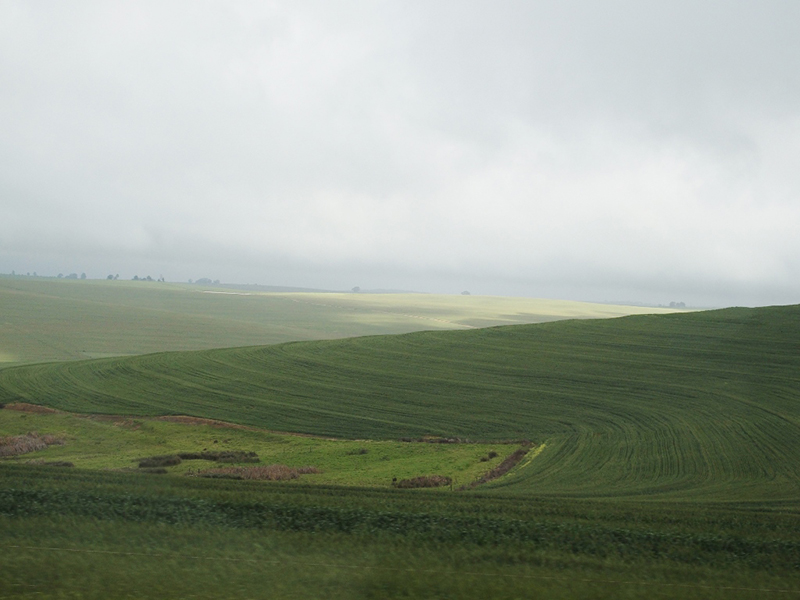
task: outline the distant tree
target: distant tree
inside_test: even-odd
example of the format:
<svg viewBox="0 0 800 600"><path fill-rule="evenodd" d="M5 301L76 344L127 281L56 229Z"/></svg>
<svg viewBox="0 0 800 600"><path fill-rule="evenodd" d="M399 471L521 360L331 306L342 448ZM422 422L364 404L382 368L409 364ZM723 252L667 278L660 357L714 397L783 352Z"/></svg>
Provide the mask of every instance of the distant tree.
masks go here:
<svg viewBox="0 0 800 600"><path fill-rule="evenodd" d="M57 278L62 278L64 277L62 273L59 273L57 276Z"/></svg>
<svg viewBox="0 0 800 600"><path fill-rule="evenodd" d="M85 280L87 277L85 272L83 272L82 274L81 272L80 279Z"/></svg>
<svg viewBox="0 0 800 600"><path fill-rule="evenodd" d="M116 274L114 277L115 280L119 279L119 274Z"/></svg>
<svg viewBox="0 0 800 600"><path fill-rule="evenodd" d="M188 281L189 284L192 284L193 282L192 278L191 280L190 278Z"/></svg>
<svg viewBox="0 0 800 600"><path fill-rule="evenodd" d="M204 285L208 285L213 283L211 279L207 278L201 278L195 281L196 284Z"/></svg>
<svg viewBox="0 0 800 600"><path fill-rule="evenodd" d="M153 281L152 277L148 275L147 277L146 275L146 279L145 277L144 280L149 281Z"/></svg>
<svg viewBox="0 0 800 600"><path fill-rule="evenodd" d="M34 271L33 273L33 277L38 277L37 273Z"/></svg>
<svg viewBox="0 0 800 600"><path fill-rule="evenodd" d="M218 279L217 279L213 281L213 284L218 285L220 284L220 280Z"/></svg>
<svg viewBox="0 0 800 600"><path fill-rule="evenodd" d="M355 293L361 292L360 291L360 287L358 286L356 286L352 288L352 292Z"/></svg>
<svg viewBox="0 0 800 600"><path fill-rule="evenodd" d="M78 277L77 273L72 273L65 277L68 279L78 279Z"/></svg>
<svg viewBox="0 0 800 600"><path fill-rule="evenodd" d="M136 281L140 280L139 279L138 275L134 275L134 278L133 276L132 280Z"/></svg>
<svg viewBox="0 0 800 600"><path fill-rule="evenodd" d="M461 292L461 295L466 295L464 296L470 295L470 292L465 290Z"/></svg>
<svg viewBox="0 0 800 600"><path fill-rule="evenodd" d="M107 277L107 280L113 280L114 278L115 277L111 274L110 273Z"/></svg>

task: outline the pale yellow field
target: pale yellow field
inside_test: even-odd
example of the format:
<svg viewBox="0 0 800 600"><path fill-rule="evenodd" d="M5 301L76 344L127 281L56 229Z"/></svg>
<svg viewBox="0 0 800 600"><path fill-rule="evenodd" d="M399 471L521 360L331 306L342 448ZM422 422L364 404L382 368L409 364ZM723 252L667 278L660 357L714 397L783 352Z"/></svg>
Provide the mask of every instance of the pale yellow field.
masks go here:
<svg viewBox="0 0 800 600"><path fill-rule="evenodd" d="M267 293L168 283L92 280L85 281L0 277L0 366L32 362L74 360L178 350L190 350L384 334L394 334L433 329L462 329L510 324L531 323L573 318L607 318L633 314L670 312L662 309L512 297L410 294L296 293Z"/></svg>

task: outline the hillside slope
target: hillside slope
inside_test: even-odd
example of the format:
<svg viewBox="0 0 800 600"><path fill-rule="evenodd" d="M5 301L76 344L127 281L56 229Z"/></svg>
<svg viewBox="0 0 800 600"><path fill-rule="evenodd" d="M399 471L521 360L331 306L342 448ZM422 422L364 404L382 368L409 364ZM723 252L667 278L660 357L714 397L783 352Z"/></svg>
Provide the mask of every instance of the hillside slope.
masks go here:
<svg viewBox="0 0 800 600"><path fill-rule="evenodd" d="M800 307L792 306L512 326L467 331L435 332L156 355L12 368L0 372L0 403L21 399L73 411L149 415L182 413L250 424L273 429L352 438L390 438L431 434L493 440L525 438L548 443L545 451L494 487L508 492L579 496L648 496L664 498L797 503L800 496Z"/></svg>

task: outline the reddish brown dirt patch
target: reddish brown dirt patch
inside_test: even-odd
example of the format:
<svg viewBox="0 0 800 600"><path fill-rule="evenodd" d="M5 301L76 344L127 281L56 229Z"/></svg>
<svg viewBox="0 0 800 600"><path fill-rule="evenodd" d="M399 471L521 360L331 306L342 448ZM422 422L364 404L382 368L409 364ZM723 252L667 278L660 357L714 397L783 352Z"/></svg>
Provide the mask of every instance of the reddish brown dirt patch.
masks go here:
<svg viewBox="0 0 800 600"><path fill-rule="evenodd" d="M0 437L0 457L15 456L44 449L52 445L64 445L63 440L52 435L41 435L36 432L30 432L23 435Z"/></svg>
<svg viewBox="0 0 800 600"><path fill-rule="evenodd" d="M12 410L22 412L40 414L52 414L60 412L55 409L43 406L21 402L15 403L6 404L4 408L7 410Z"/></svg>
<svg viewBox="0 0 800 600"><path fill-rule="evenodd" d="M164 421L190 425L205 425L218 428L223 428L247 430L255 430L255 428L228 422L225 422L211 419L201 418L183 415L175 415L173 416L167 416L155 417L154 420Z"/></svg>
<svg viewBox="0 0 800 600"><path fill-rule="evenodd" d="M530 442L525 442L523 446L504 459L500 464L489 471L477 480L460 488L461 490L473 488L498 478L509 472L513 467L517 465L530 450L532 446Z"/></svg>

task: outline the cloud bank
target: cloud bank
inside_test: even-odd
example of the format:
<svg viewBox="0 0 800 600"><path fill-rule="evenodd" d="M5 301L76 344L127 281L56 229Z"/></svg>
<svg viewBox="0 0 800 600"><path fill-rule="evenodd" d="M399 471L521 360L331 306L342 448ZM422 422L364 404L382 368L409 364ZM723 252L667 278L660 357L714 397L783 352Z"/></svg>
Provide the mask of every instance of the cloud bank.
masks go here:
<svg viewBox="0 0 800 600"><path fill-rule="evenodd" d="M173 281L208 276L226 281L348 289L353 286L556 297L598 301L686 302L695 306L800 302L800 170L800 5L794 2L583 2L415 2L46 3L4 2L0 13L0 271L87 272L88 276L162 274Z"/></svg>

